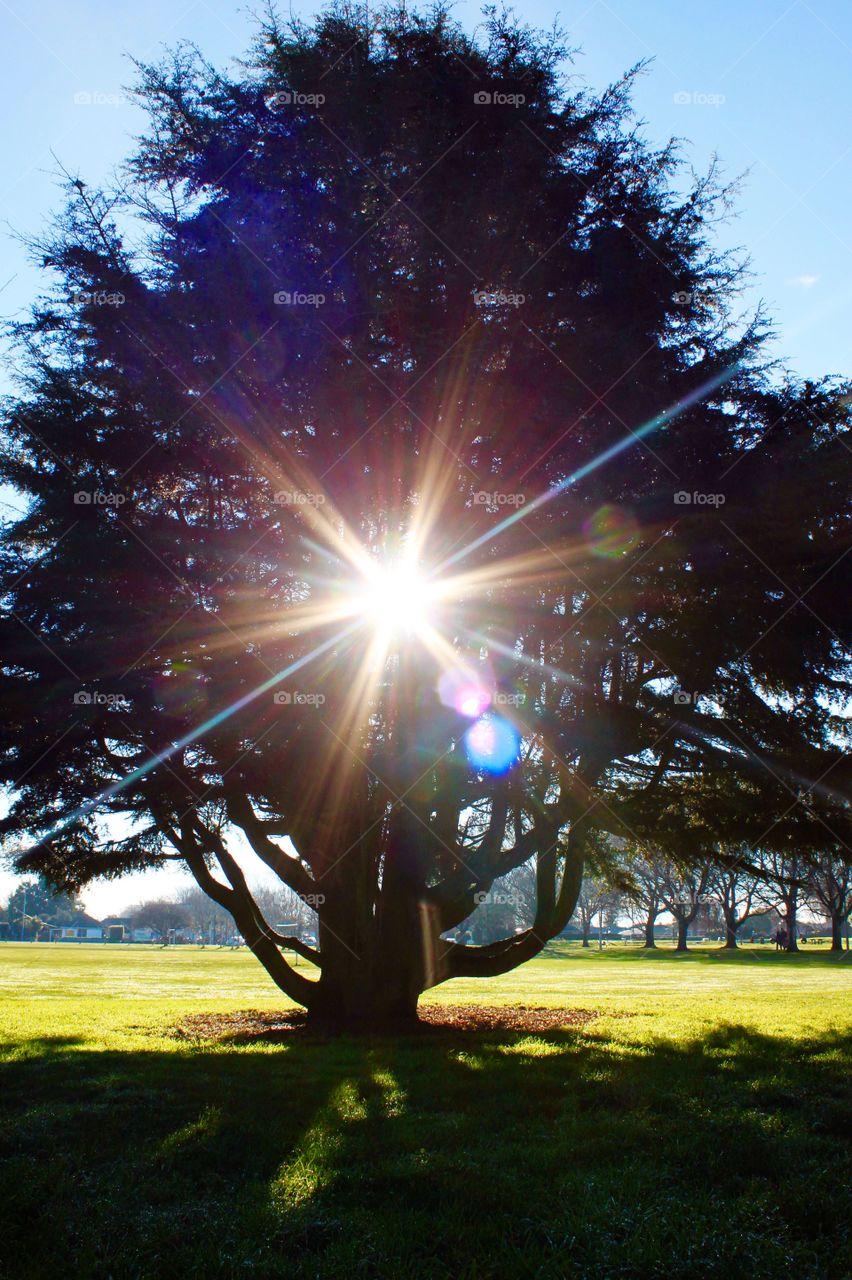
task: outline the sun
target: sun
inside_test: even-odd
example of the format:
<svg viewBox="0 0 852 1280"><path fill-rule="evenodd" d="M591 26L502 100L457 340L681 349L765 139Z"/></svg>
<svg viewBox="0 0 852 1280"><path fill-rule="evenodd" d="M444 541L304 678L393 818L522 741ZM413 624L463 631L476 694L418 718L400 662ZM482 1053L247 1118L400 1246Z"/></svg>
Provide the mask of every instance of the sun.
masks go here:
<svg viewBox="0 0 852 1280"><path fill-rule="evenodd" d="M433 587L414 565L400 564L374 569L358 599L358 608L367 621L377 630L387 634L420 631L430 624L435 596Z"/></svg>

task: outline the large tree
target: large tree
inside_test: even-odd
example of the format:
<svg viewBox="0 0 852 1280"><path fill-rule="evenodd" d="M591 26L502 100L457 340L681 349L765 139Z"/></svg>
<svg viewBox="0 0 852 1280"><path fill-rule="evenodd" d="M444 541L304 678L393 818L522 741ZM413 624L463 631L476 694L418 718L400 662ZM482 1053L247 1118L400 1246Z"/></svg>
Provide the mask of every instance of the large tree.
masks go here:
<svg viewBox="0 0 852 1280"><path fill-rule="evenodd" d="M225 78L185 49L162 66L140 68L139 94L151 121L115 194L69 177L67 210L35 247L56 284L17 332L25 353L20 394L6 407L3 477L29 498L27 513L6 531L0 577L3 655L2 780L16 792L4 832L30 845L18 861L66 887L179 858L235 923L274 981L315 1017L412 1019L421 990L450 977L500 974L535 955L570 919L582 881L584 845L593 827L628 833L672 779L702 770L791 772L836 787L841 755L824 710L848 689L844 572L848 402L836 383L799 385L763 367L763 323L736 321L741 264L715 251L711 231L727 200L713 173L690 183L674 144L650 147L629 112L629 77L597 97L571 89L561 45L492 15L473 40L439 10L421 17L400 6L363 19L341 6L306 27L267 22L241 78ZM537 907L530 927L478 948L446 939L498 877L532 860ZM319 947L276 933L251 895L237 851L245 844L319 913Z"/></svg>

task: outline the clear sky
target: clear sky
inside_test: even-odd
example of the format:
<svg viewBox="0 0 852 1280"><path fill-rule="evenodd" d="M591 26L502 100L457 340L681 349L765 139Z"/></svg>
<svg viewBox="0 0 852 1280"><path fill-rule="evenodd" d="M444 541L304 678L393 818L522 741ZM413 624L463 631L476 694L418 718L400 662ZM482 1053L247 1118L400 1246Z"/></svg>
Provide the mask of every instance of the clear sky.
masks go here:
<svg viewBox="0 0 852 1280"><path fill-rule="evenodd" d="M832 372L852 378L852 0L589 0L551 5L548 0L529 0L515 8L528 23L549 27L557 15L571 45L580 47L573 70L590 87L600 89L641 58L654 60L636 87L635 104L650 138L662 143L671 133L683 139L687 160L700 171L716 151L728 177L747 175L737 202L738 216L718 231L720 245L745 247L755 275L745 301L752 308L763 298L776 323L775 353L802 377ZM13 233L37 230L57 205L56 160L92 185L105 181L127 153L144 119L121 91L134 78L130 57L156 61L164 46L194 40L211 62L225 69L248 49L254 24L250 8L227 0L147 0L143 6L104 0L0 0L0 75L4 124L0 149L0 314L5 320L21 314L39 287L39 276ZM119 908L157 887L149 878L93 888L86 901L96 914ZM458 20L471 29L480 17L479 4L464 0L454 7ZM292 11L306 17L318 7L308 0L292 0ZM0 895L7 893L11 878L0 873Z"/></svg>

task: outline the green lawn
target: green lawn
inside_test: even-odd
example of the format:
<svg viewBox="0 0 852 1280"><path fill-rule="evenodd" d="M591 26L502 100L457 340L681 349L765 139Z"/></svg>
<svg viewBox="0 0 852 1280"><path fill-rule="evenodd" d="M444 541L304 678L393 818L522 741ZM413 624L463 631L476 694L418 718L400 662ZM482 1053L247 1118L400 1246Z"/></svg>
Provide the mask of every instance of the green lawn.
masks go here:
<svg viewBox="0 0 852 1280"><path fill-rule="evenodd" d="M98 1277L440 1277L455 1280L522 1277L794 1277L815 1280L852 1276L850 1029L852 962L818 950L791 957L758 947L730 957L708 947L684 956L612 948L600 953L566 945L497 982L458 981L430 994L430 1001L557 1005L601 1011L582 1029L528 1035L488 1032L417 1038L328 1041L294 1034L288 1043L215 1043L175 1039L168 1029L190 1013L278 1007L285 1003L246 951L0 944L0 1059L3 1065L0 1141L0 1236L5 1267L17 1278L67 1273Z"/></svg>

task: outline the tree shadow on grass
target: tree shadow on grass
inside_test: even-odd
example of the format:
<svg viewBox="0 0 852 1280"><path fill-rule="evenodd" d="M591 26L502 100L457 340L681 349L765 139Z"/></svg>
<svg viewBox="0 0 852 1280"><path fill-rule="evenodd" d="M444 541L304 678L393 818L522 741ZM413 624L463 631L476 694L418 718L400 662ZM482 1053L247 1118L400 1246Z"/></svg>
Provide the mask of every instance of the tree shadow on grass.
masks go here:
<svg viewBox="0 0 852 1280"><path fill-rule="evenodd" d="M608 1039L605 1032L475 1033L331 1040L296 1034L285 1045L211 1045L128 1053L88 1050L72 1038L44 1038L2 1069L0 1173L4 1252L21 1278L69 1270L94 1276L259 1276L528 1277L763 1276L778 1273L823 1279L849 1275L849 1141L852 1125L847 1073L852 1037L838 1033L788 1044L730 1024L692 1042L633 1043Z"/></svg>

